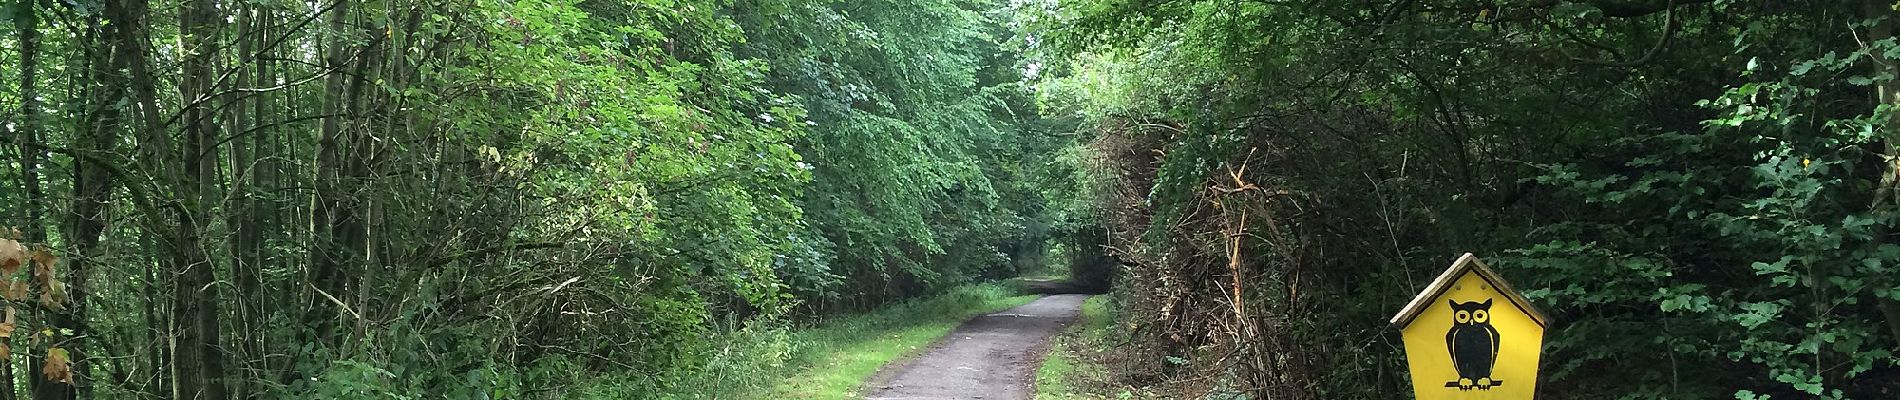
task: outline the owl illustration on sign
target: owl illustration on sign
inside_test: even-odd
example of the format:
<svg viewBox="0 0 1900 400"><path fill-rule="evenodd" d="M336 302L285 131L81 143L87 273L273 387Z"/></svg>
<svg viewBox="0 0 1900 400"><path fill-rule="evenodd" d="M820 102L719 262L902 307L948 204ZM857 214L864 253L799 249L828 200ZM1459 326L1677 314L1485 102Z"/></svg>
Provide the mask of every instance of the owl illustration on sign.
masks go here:
<svg viewBox="0 0 1900 400"><path fill-rule="evenodd" d="M1492 379L1491 375L1497 359L1500 340L1499 332L1492 326L1490 312L1493 300L1487 299L1481 302L1461 302L1446 300L1453 312L1454 323L1446 335L1446 343L1458 377L1456 381L1446 383L1445 387L1463 390L1484 390L1503 385L1502 381Z"/></svg>

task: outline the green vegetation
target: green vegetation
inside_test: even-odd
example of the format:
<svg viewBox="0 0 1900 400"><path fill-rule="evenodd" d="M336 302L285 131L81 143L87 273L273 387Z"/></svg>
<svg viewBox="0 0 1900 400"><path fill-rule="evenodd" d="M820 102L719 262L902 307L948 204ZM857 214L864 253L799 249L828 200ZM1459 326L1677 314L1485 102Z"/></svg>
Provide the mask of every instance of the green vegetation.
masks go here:
<svg viewBox="0 0 1900 400"><path fill-rule="evenodd" d="M1381 399L1411 390L1397 335L1384 321L1459 253L1480 254L1553 317L1540 386L1546 399L1891 399L1900 389L1900 15L1893 1L1489 0L34 0L0 9L0 240L0 399L795 397L843 394L876 367L971 313L1011 303L1000 287L1052 288L1017 276L1054 270L1072 279L1059 289L1113 290L1109 317L1095 313L1045 373L1051 391L1174 398Z"/></svg>
<svg viewBox="0 0 1900 400"><path fill-rule="evenodd" d="M1047 119L1073 121L1086 134L1084 196L1107 228L1106 247L1126 268L1116 290L1132 358L1111 368L1124 381L1182 398L1383 399L1412 390L1398 336L1385 321L1461 252L1481 254L1557 321L1546 342L1540 399L1890 398L1900 390L1900 190L1895 57L1900 55L1893 28L1900 17L1891 1L1574 0L1515 2L1445 0L1389 1L1066 0L1040 3L1023 18L1041 32L1045 77L1038 84Z"/></svg>
<svg viewBox="0 0 1900 400"><path fill-rule="evenodd" d="M1055 339L1050 353L1037 371L1035 381L1037 391L1035 398L1039 400L1092 399L1115 398L1107 395L1112 387L1111 376L1107 371L1106 354L1113 351L1110 339L1115 337L1115 320L1109 310L1110 297L1096 296L1083 303L1081 314L1075 324L1066 332Z"/></svg>
<svg viewBox="0 0 1900 400"><path fill-rule="evenodd" d="M626 377L626 396L711 389L681 385L708 380L752 387L769 378L735 372L775 363L815 340L793 336L786 328L1007 276L1038 262L1049 238L1041 172L1066 139L1043 133L1002 1L600 0L10 1L2 14L11 29L1 42L0 227L0 277L9 318L0 328L1 398L522 398L576 392L606 376Z"/></svg>

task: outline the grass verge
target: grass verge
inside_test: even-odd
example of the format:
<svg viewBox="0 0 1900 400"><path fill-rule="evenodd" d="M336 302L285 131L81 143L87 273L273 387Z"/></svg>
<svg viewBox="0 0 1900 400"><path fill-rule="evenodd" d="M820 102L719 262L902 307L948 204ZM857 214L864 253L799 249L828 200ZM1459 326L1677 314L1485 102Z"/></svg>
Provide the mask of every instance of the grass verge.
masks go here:
<svg viewBox="0 0 1900 400"><path fill-rule="evenodd" d="M1051 352L1036 373L1036 400L1100 399L1116 398L1106 395L1108 375L1107 367L1095 361L1099 357L1091 357L1096 353L1106 351L1107 340L1113 328L1113 321L1108 309L1108 296L1095 296L1083 303L1080 319L1066 332L1056 337Z"/></svg>

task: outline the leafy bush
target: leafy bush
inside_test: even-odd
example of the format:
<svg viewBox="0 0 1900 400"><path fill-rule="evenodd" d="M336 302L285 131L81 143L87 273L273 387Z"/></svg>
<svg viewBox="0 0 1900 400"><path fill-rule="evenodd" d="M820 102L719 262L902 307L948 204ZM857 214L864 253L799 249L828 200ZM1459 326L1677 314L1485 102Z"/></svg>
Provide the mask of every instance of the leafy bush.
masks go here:
<svg viewBox="0 0 1900 400"><path fill-rule="evenodd" d="M1095 135L1092 150L1112 184L1093 189L1113 248L1128 269L1117 295L1128 305L1135 357L1119 367L1126 383L1161 387L1188 397L1245 395L1256 398L1384 398L1410 389L1397 336L1383 322L1460 252L1477 252L1554 316L1540 393L1551 398L1882 398L1900 372L1900 305L1896 305L1896 199L1893 54L1891 6L1824 3L1790 7L1742 2L1634 2L1572 1L1503 5L1435 1L1383 4L1325 1L1295 3L1084 0L1026 6L1027 19L1044 30L1052 66L1040 92L1050 114L1070 116Z"/></svg>

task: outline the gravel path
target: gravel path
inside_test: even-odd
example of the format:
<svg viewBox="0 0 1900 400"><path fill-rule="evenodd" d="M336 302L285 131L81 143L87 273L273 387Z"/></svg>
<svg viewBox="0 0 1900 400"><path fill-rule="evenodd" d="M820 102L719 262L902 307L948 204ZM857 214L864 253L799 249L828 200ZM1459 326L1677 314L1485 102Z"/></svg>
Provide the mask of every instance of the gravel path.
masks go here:
<svg viewBox="0 0 1900 400"><path fill-rule="evenodd" d="M1012 309L973 318L933 344L927 352L916 358L887 365L871 381L866 400L935 400L956 399L1025 400L1031 397L1035 372L1048 350L1050 337L1073 321L1087 295L1051 295Z"/></svg>

